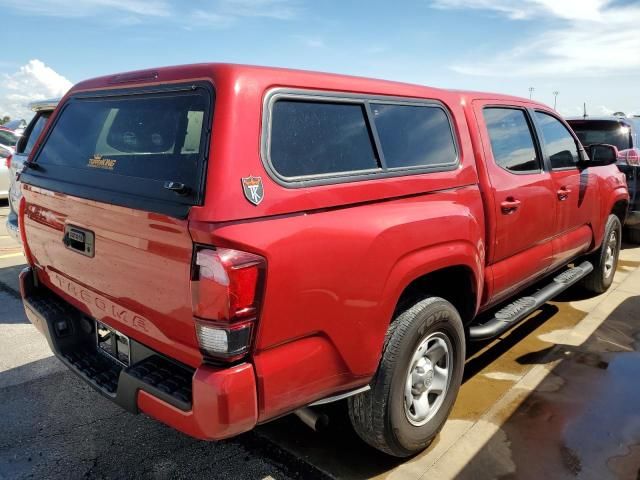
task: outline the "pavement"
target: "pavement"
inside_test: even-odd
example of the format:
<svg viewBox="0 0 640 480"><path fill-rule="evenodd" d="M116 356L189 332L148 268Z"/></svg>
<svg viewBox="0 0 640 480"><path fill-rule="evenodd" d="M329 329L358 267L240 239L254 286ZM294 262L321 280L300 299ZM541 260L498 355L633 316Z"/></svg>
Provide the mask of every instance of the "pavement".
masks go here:
<svg viewBox="0 0 640 480"><path fill-rule="evenodd" d="M543 307L522 324L491 342L470 344L463 384L449 421L429 449L411 459L400 460L385 456L363 444L349 426L344 403L323 407L332 420L328 429L317 434L290 415L230 440L214 443L193 440L143 415L130 415L95 393L51 355L45 340L26 320L17 291L17 274L25 264L19 248L3 231L8 208L0 203L0 478L180 478L245 479L384 478L395 479L458 478L533 478L638 479L640 474L640 336L640 247L625 245L612 288L601 296L589 297L576 287Z"/></svg>

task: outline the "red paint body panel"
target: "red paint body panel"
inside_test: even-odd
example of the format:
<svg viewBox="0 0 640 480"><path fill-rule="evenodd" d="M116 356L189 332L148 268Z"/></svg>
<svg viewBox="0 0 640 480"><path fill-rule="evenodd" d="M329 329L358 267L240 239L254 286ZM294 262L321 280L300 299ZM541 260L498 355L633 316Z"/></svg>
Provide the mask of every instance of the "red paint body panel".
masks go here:
<svg viewBox="0 0 640 480"><path fill-rule="evenodd" d="M255 377L252 365L244 363L230 368L221 369L205 366L200 367L196 372L193 379L193 409L188 412L182 411L143 391L138 391L138 407L146 414L193 437L205 440L220 440L234 436L252 429L257 423L257 406Z"/></svg>
<svg viewBox="0 0 640 480"><path fill-rule="evenodd" d="M27 205L24 220L28 244L36 263L38 275L41 282L87 314L108 324L154 349L161 351L182 362L195 367L201 364L202 358L197 344L191 309L190 276L192 245L187 226L187 221L174 219L165 216L82 199L25 185L23 191ZM62 241L65 223L93 231L98 249L94 258L86 257L65 247Z"/></svg>
<svg viewBox="0 0 640 480"><path fill-rule="evenodd" d="M216 93L204 204L191 209L187 221L82 199L25 185L25 237L41 282L88 315L103 321L158 352L195 368L193 411L183 412L142 391L137 397L140 410L197 438L223 439L326 396L366 384L376 371L387 327L404 288L422 276L448 267L460 267L471 278L476 312L503 300L558 266L601 244L605 220L616 202L628 197L612 166L555 175L545 171L532 176L515 176L495 165L482 115L483 105L507 105L553 112L541 104L507 96L450 91L399 83L303 71L220 64L207 64L157 69L157 80L126 83L127 87L198 80L211 82ZM460 163L454 170L289 189L271 179L260 158L263 101L271 89L280 87L438 100L451 115ZM225 369L205 365L197 342L191 304L190 278L194 243L251 252L264 257L267 265L262 304L247 363ZM75 225L96 233L96 257L90 259L66 248L61 242L65 225ZM263 178L264 200L256 206L245 199L240 179L251 175ZM81 82L68 93L124 87L111 76ZM556 190L564 181L577 193L565 205L557 205ZM499 203L515 195L522 204L514 214L503 215Z"/></svg>

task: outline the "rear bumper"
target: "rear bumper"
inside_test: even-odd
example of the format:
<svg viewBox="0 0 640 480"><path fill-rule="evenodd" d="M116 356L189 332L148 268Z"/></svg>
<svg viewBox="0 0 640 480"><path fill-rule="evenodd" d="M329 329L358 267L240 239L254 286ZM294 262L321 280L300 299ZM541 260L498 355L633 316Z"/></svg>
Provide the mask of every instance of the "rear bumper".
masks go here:
<svg viewBox="0 0 640 480"><path fill-rule="evenodd" d="M45 288L36 286L32 270L28 267L20 275L20 287L26 314L30 321L46 338L54 354L71 370L100 393L132 413L142 412L192 437L207 440L218 440L234 436L255 427L258 418L255 373L252 364L244 363L228 368L220 368L204 365L194 370L150 349L131 338L131 366L126 367L98 352L94 341L95 331L91 332L91 324L95 329L95 322Z"/></svg>

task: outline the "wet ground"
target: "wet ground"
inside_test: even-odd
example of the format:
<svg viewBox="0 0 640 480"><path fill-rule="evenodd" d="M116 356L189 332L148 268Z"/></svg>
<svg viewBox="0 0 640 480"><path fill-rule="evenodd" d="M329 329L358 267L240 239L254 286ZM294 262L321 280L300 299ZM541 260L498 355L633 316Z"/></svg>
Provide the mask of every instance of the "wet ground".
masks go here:
<svg viewBox="0 0 640 480"><path fill-rule="evenodd" d="M471 345L462 387L450 418L442 432L427 451L411 459L403 461L382 456L361 443L348 427L345 409L339 405L329 408L333 423L327 432L312 435L289 418L262 428L272 440L336 478L510 478L537 479L543 478L640 479L640 269L640 249L627 244L622 254L613 289L602 296L591 298L578 288L571 289L542 308L519 326L492 342Z"/></svg>
<svg viewBox="0 0 640 480"><path fill-rule="evenodd" d="M283 418L230 441L209 443L193 440L142 415L133 416L118 409L64 369L50 353L46 344L24 317L16 290L15 277L24 261L17 246L3 233L5 209L0 206L0 431L0 478L319 478L523 478L637 479L640 466L640 273L640 248L624 248L613 288L604 295L591 299L576 288L547 304L518 327L491 342L471 345L460 396L444 429L427 451L406 461L386 457L362 443L350 427L343 403L324 407L332 419L326 432L315 433L294 417Z"/></svg>

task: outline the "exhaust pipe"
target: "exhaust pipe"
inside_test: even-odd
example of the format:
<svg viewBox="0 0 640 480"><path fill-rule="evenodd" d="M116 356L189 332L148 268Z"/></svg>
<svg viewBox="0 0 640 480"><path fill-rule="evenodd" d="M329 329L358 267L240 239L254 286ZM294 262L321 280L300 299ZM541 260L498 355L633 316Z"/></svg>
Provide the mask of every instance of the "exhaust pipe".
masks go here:
<svg viewBox="0 0 640 480"><path fill-rule="evenodd" d="M312 429L317 432L324 430L328 426L329 420L328 416L325 414L318 414L313 410L308 407L303 407L293 412L300 420Z"/></svg>

